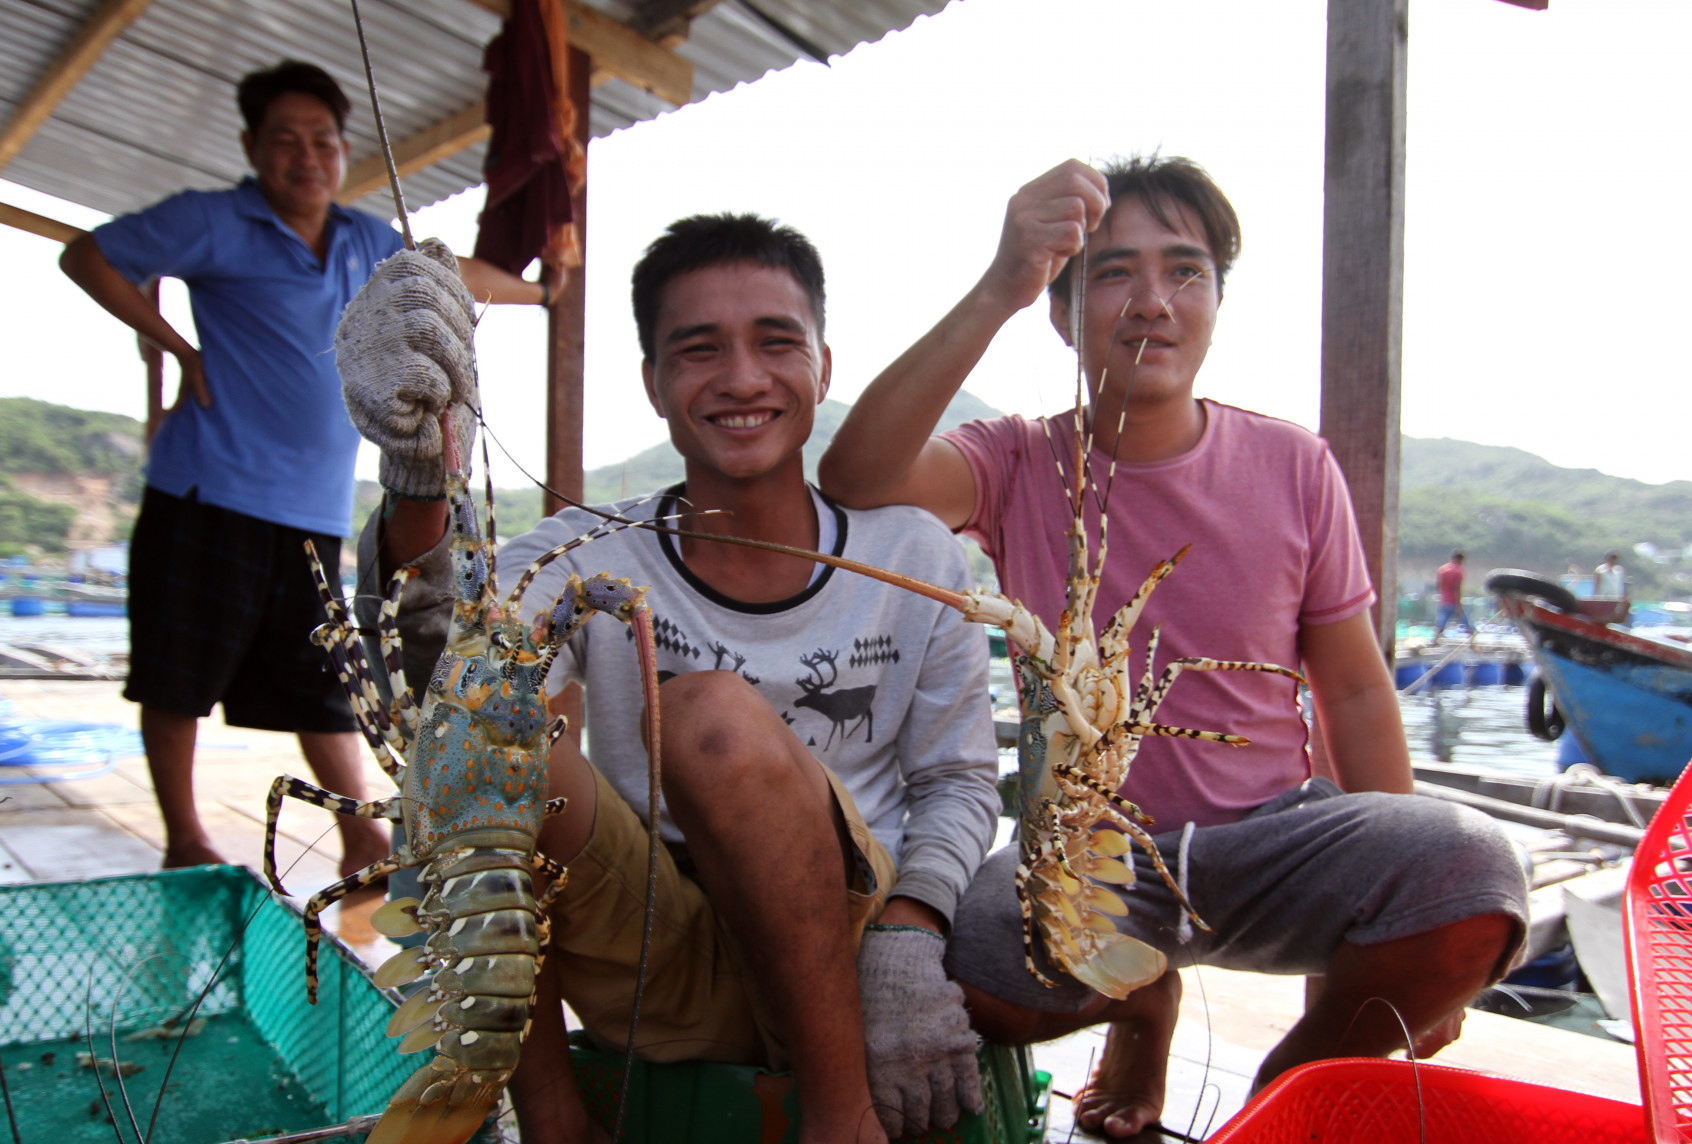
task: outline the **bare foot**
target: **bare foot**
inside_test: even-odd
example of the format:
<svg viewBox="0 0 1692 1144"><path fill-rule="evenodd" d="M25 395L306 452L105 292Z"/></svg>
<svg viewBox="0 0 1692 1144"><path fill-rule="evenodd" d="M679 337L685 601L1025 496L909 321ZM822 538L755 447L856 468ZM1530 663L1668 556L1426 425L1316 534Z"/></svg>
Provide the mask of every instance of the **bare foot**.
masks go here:
<svg viewBox="0 0 1692 1144"><path fill-rule="evenodd" d="M225 858L204 841L166 846L161 869L172 869L204 865L218 865L227 864Z"/></svg>
<svg viewBox="0 0 1692 1144"><path fill-rule="evenodd" d="M1133 992L1125 1003L1138 1007L1135 1016L1113 1022L1108 1030L1105 1049L1086 1086L1074 1098L1075 1120L1083 1129L1116 1139L1134 1136L1156 1123L1164 1105L1168 1053L1179 1010L1181 982L1177 972L1171 969L1158 980Z"/></svg>

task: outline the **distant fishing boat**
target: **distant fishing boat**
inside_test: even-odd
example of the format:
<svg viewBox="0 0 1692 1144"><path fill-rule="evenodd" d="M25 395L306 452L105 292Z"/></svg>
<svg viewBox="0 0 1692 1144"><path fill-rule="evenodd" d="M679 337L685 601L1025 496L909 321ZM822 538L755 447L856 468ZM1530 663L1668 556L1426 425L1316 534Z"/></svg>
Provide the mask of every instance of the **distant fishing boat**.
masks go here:
<svg viewBox="0 0 1692 1144"><path fill-rule="evenodd" d="M1489 575L1486 585L1532 648L1540 677L1528 690L1528 728L1543 737L1554 737L1560 721L1575 738L1588 759L1607 773L1631 782L1673 783L1692 756L1692 647L1621 628L1584 613L1597 610L1590 601L1586 607L1562 586L1522 571L1500 570ZM1625 616L1625 604L1607 614Z"/></svg>

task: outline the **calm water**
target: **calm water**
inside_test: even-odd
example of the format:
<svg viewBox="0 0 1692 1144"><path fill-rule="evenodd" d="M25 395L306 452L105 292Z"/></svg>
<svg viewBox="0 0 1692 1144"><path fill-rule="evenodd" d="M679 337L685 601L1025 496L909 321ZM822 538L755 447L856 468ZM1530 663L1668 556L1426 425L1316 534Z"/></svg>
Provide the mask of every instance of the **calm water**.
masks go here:
<svg viewBox="0 0 1692 1144"><path fill-rule="evenodd" d="M1413 757L1486 767L1537 777L1556 772L1557 744L1537 741L1524 730L1524 687L1492 687L1429 689L1399 700ZM121 618L77 618L61 616L18 618L0 612L0 642L13 640L62 645L101 655L127 651L127 621ZM991 664L989 682L994 691L996 707L1015 705L1014 690L1007 660L997 659Z"/></svg>
<svg viewBox="0 0 1692 1144"><path fill-rule="evenodd" d="M35 617L15 617L6 612L4 603L0 601L0 642L36 643L65 646L82 652L106 655L128 653L128 620L122 617L70 617L63 615L46 615Z"/></svg>
<svg viewBox="0 0 1692 1144"><path fill-rule="evenodd" d="M1531 736L1524 727L1525 690L1524 686L1429 689L1399 700L1412 757L1493 769L1536 778L1557 772L1556 761L1560 744L1543 742Z"/></svg>

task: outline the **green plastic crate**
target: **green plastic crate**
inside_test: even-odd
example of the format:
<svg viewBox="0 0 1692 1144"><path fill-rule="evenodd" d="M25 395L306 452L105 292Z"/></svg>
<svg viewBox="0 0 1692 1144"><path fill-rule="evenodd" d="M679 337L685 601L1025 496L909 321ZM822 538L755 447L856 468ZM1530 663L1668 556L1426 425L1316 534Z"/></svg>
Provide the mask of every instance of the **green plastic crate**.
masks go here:
<svg viewBox="0 0 1692 1144"><path fill-rule="evenodd" d="M108 1123L93 1070L77 1064L92 1023L96 1057L111 1059L114 1013L119 1062L141 1067L125 1081L138 1126L145 1133L176 1039L125 1040L125 1036L183 1016L215 973L216 979L197 1014L208 1021L200 1035L184 1041L150 1139L171 1144L202 1144L320 1127L379 1111L419 1061L399 1056L383 1031L397 999L374 985L354 955L331 935L323 936L318 1005L306 1003L303 926L298 912L266 891L251 870L223 865L91 881L0 887L0 1051L24 1144L108 1144L137 1137L108 1074L106 1085L118 1110L116 1125Z"/></svg>
<svg viewBox="0 0 1692 1144"><path fill-rule="evenodd" d="M632 1079L623 1135L624 1144L793 1144L798 1135L798 1108L789 1073L775 1074L759 1068L699 1062L658 1065L636 1060ZM982 1114L965 1116L955 1127L905 1139L922 1144L1037 1144L1045 1137L1051 1074L1033 1070L1028 1049L981 1042L978 1052L985 1107ZM572 1035L574 1069L590 1115L608 1131L614 1119L624 1064L622 1055L595 1051L581 1032Z"/></svg>

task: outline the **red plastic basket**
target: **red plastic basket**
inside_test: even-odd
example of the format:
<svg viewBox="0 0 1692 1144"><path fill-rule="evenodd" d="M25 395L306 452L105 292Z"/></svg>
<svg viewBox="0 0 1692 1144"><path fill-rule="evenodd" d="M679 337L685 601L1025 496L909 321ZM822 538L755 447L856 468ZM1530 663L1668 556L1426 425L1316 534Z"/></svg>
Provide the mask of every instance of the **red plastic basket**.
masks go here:
<svg viewBox="0 0 1692 1144"><path fill-rule="evenodd" d="M1689 765L1652 821L1635 854L1625 892L1623 924L1643 1098L1654 1137L1659 1143L1692 1141L1692 816L1692 769Z"/></svg>
<svg viewBox="0 0 1692 1144"><path fill-rule="evenodd" d="M1350 1144L1419 1144L1424 1140L1441 1144L1644 1144L1649 1138L1641 1106L1462 1069L1369 1058L1347 1058L1310 1063L1282 1074L1209 1139L1211 1144Z"/></svg>

